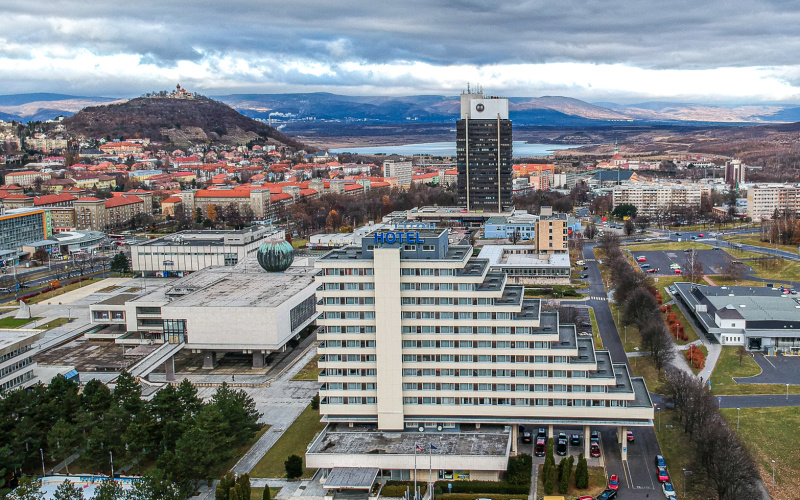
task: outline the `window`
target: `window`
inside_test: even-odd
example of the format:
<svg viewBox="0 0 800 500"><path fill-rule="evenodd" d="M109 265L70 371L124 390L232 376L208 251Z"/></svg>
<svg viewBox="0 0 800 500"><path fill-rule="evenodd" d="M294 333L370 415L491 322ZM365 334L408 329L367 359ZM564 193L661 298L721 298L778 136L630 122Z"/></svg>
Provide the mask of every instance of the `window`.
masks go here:
<svg viewBox="0 0 800 500"><path fill-rule="evenodd" d="M433 245L423 245L422 248L422 250L426 252L430 252L435 251L435 246Z"/></svg>

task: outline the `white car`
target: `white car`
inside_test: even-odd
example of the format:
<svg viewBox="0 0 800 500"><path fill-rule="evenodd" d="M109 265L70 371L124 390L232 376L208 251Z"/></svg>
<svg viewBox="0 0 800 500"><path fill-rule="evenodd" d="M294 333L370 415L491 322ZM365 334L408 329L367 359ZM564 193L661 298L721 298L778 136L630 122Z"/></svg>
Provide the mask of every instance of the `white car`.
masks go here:
<svg viewBox="0 0 800 500"><path fill-rule="evenodd" d="M669 482L666 482L662 483L662 491L667 499L676 499L677 497L676 493L673 486L671 482L667 481Z"/></svg>

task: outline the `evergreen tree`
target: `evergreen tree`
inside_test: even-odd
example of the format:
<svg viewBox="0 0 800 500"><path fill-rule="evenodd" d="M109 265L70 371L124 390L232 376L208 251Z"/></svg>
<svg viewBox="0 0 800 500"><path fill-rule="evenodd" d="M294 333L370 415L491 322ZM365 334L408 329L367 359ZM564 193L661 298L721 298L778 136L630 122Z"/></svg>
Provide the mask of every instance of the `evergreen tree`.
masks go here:
<svg viewBox="0 0 800 500"><path fill-rule="evenodd" d="M27 477L21 479L17 488L5 497L10 500L44 500L44 495L40 492L41 482L38 478L32 477Z"/></svg>
<svg viewBox="0 0 800 500"><path fill-rule="evenodd" d="M116 386L113 393L114 398L119 406L123 408L130 417L130 420L139 413L143 405L141 398L141 388L131 374L124 370L116 380Z"/></svg>
<svg viewBox="0 0 800 500"><path fill-rule="evenodd" d="M249 500L251 497L251 490L250 477L248 473L244 473L237 479L237 483L241 485L241 497L246 500Z"/></svg>
<svg viewBox="0 0 800 500"><path fill-rule="evenodd" d="M271 494L270 489L268 484L266 485L265 486L264 491L262 496L262 500L271 500Z"/></svg>
<svg viewBox="0 0 800 500"><path fill-rule="evenodd" d="M212 398L212 403L219 409L228 428L226 435L232 439L234 445L244 444L254 437L260 426L257 422L262 415L256 409L254 400L242 390L231 390L224 381Z"/></svg>
<svg viewBox="0 0 800 500"><path fill-rule="evenodd" d="M582 453L581 453L579 457L576 469L575 476L576 487L579 489L583 489L588 488L588 481L589 477L588 472L588 465L587 461Z"/></svg>
<svg viewBox="0 0 800 500"><path fill-rule="evenodd" d="M84 500L83 496L82 489L72 484L69 480L66 480L58 486L54 494L54 500Z"/></svg>
<svg viewBox="0 0 800 500"><path fill-rule="evenodd" d="M181 406L181 412L184 419L194 418L203 406L203 402L197 395L197 390L193 384L188 379L184 379L179 385L177 391Z"/></svg>
<svg viewBox="0 0 800 500"><path fill-rule="evenodd" d="M47 440L49 453L52 458L59 462L68 458L74 451L79 441L80 434L77 431L74 425L67 423L62 417L54 425L47 434ZM69 475L69 464L65 462L66 471Z"/></svg>
<svg viewBox="0 0 800 500"><path fill-rule="evenodd" d="M237 491L235 487L230 487L229 492L227 500L239 500L239 496Z"/></svg>
<svg viewBox="0 0 800 500"><path fill-rule="evenodd" d="M98 486L92 499L93 500L125 500L125 493L121 487L116 481L106 480Z"/></svg>
<svg viewBox="0 0 800 500"><path fill-rule="evenodd" d="M288 479L292 480L300 477L303 473L303 462L302 458L297 455L292 454L287 459L284 463L286 474Z"/></svg>
<svg viewBox="0 0 800 500"><path fill-rule="evenodd" d="M81 398L79 394L79 386L76 382L67 379L59 373L51 382L47 387L45 403L46 411L51 419L51 425L55 423L59 418L63 418L66 422L71 423L81 407Z"/></svg>
<svg viewBox="0 0 800 500"><path fill-rule="evenodd" d="M559 484L559 493L566 494L569 485L569 481L571 474L571 464L569 460L565 458L562 458L559 464L559 479L558 477Z"/></svg>
<svg viewBox="0 0 800 500"><path fill-rule="evenodd" d="M123 252L119 252L116 256L112 258L110 265L110 270L113 272L122 273L126 273L130 271L130 263L126 257Z"/></svg>
<svg viewBox="0 0 800 500"><path fill-rule="evenodd" d="M235 480L232 472L228 472L225 476L222 477L216 489L215 494L215 500L227 500L229 491L235 484Z"/></svg>

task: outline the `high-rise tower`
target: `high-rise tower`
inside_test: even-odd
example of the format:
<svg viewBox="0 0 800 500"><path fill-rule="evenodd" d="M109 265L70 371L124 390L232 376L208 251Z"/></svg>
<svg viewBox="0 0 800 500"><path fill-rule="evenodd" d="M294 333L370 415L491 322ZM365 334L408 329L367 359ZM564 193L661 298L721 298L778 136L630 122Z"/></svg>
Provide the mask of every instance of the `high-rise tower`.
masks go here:
<svg viewBox="0 0 800 500"><path fill-rule="evenodd" d="M490 210L499 212L512 204L512 123L509 119L509 106L508 99L487 96L481 92L472 94L468 91L461 95L460 119L457 123L457 159L459 204L465 206L469 210Z"/></svg>

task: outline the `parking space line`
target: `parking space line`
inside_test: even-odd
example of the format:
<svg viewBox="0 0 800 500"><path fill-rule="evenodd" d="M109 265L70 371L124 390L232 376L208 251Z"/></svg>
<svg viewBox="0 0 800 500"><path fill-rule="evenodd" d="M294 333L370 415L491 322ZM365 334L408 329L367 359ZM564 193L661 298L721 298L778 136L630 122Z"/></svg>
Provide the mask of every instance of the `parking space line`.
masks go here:
<svg viewBox="0 0 800 500"><path fill-rule="evenodd" d="M768 359L768 355L767 357L766 355L762 357L774 368L777 369L777 367Z"/></svg>
<svg viewBox="0 0 800 500"><path fill-rule="evenodd" d="M633 482L632 477L632 475L628 466L628 462L627 460L623 460L623 470L626 481L627 487L630 489Z"/></svg>

